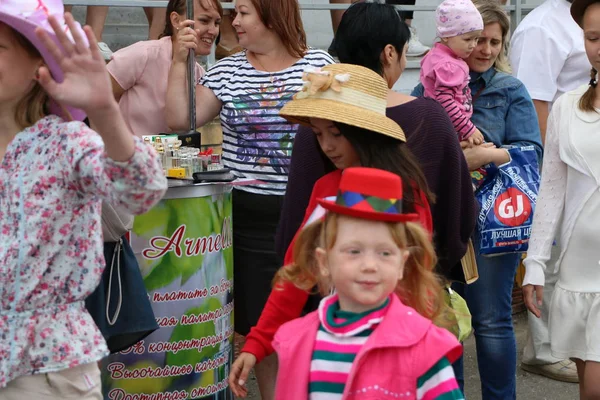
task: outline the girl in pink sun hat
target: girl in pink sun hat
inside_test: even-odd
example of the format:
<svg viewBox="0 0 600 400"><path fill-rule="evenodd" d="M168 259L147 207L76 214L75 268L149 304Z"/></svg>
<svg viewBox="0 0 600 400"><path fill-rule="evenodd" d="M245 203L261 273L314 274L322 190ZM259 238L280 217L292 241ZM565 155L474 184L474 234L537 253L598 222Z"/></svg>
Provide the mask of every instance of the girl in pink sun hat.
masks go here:
<svg viewBox="0 0 600 400"><path fill-rule="evenodd" d="M133 214L143 213L159 201L166 189L166 180L155 152L129 131L112 94L109 75L93 34L88 26L82 30L69 13L64 14L61 0L3 0L0 4L0 174L0 382L0 400L25 399L102 399L97 361L109 354L104 339L85 307L84 300L96 288L105 265L100 215L102 200ZM86 114L96 129L96 133L80 121Z"/></svg>

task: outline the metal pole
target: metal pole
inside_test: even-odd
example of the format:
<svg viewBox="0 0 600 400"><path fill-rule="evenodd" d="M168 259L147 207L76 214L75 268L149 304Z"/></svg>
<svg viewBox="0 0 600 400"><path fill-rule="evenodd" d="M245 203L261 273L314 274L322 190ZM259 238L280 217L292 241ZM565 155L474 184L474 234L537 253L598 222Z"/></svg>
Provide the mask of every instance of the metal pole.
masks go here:
<svg viewBox="0 0 600 400"><path fill-rule="evenodd" d="M194 132L196 129L196 102L195 89L196 85L195 68L195 53L193 49L189 49L187 71L188 91L188 95L189 99L188 103L189 107L189 128L190 132ZM194 0L187 0L187 20L194 20Z"/></svg>

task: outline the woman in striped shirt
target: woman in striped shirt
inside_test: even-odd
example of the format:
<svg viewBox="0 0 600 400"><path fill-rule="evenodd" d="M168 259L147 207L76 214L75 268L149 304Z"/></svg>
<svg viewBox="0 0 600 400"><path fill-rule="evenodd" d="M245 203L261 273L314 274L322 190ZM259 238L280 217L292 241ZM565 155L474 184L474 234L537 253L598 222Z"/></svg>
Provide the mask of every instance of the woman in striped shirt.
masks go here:
<svg viewBox="0 0 600 400"><path fill-rule="evenodd" d="M324 295L335 288L336 293L323 298L317 311L283 325L276 334L273 345L280 359L275 398L288 400L411 399L463 399L450 364L462 353L462 347L453 335L419 314L413 307L427 307L433 310L441 309L443 302L438 296L442 291L438 278L432 271L435 264L435 255L428 233L418 222L419 214L406 212L403 202L402 179L397 174L373 168L352 167L345 170L340 182L337 197L320 199L313 221L302 230L295 246L296 263L279 270L278 278L310 291L316 284ZM231 387L237 396L245 396L247 390L234 381Z"/></svg>
<svg viewBox="0 0 600 400"><path fill-rule="evenodd" d="M308 49L297 0L236 0L235 5L236 16L233 23L244 51L221 60L207 72L196 89L196 126L203 126L219 115L223 132L223 163L236 177L259 180L261 184L241 186L233 190L234 273L235 299L235 332L244 335L256 324L271 290L271 282L282 261L276 254L274 240L287 183L289 166L297 125L289 122L279 115L279 111L302 87L302 73L308 67L320 68L334 61L325 51ZM201 39L191 28L182 28L186 30L180 37L179 52L175 55L170 71L167 98L167 123L172 130L187 130L186 64L188 48L197 48ZM271 357L255 369L263 399L272 399L276 359Z"/></svg>

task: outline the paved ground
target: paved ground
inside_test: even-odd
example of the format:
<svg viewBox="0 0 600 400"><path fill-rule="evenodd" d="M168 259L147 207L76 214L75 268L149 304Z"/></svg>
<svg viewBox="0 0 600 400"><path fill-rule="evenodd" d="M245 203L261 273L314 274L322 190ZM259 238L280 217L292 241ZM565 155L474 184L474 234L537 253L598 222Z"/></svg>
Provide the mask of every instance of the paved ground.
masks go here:
<svg viewBox="0 0 600 400"><path fill-rule="evenodd" d="M519 368L517 371L517 398L531 400L575 400L579 398L577 384L566 383L555 381L525 372ZM477 369L477 364L474 338L470 337L465 344L465 366L466 396L468 400L482 400L481 394L479 377ZM519 351L520 354L525 343L527 331L527 322L525 312L516 316L514 321ZM248 400L260 400L260 396L254 378L249 383L250 394Z"/></svg>

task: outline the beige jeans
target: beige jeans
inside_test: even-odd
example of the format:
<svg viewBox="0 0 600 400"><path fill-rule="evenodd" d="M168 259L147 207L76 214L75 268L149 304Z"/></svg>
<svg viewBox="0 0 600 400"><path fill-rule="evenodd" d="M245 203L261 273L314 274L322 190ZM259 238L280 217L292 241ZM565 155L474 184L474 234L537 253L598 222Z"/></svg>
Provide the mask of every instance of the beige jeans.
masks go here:
<svg viewBox="0 0 600 400"><path fill-rule="evenodd" d="M91 363L55 372L32 375L22 376L9 382L5 388L0 389L0 400L52 400L67 399L90 400L102 400L100 371L96 363Z"/></svg>

